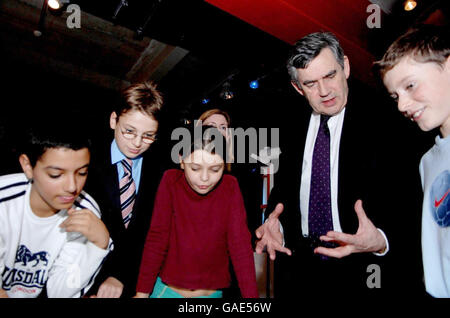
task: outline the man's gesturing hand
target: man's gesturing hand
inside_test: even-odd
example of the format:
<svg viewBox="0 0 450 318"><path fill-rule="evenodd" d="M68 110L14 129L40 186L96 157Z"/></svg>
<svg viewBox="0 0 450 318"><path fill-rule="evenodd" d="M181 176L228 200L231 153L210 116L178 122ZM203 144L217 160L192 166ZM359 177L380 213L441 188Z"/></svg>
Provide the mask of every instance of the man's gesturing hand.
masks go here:
<svg viewBox="0 0 450 318"><path fill-rule="evenodd" d="M276 251L282 252L291 255L291 251L283 246L283 235L280 230L280 223L278 219L284 208L283 204L278 203L274 210L269 216L265 223L258 228L255 233L258 239L256 246L256 253L261 254L267 247L267 251L270 257L270 259L275 260L276 256Z"/></svg>

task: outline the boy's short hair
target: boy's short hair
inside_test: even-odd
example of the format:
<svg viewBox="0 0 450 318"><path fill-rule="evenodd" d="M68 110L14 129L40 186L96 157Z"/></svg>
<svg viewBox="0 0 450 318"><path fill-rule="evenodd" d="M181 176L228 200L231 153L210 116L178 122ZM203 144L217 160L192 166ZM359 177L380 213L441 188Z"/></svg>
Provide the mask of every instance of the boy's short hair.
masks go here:
<svg viewBox="0 0 450 318"><path fill-rule="evenodd" d="M398 38L391 44L382 58L382 59L374 63L374 67L383 79L387 72L397 65L401 59L407 56L411 56L415 61L423 63L432 62L436 63L441 66L445 63L446 59L450 56L450 33L448 29L442 26L432 25L419 25L410 29L404 34Z"/></svg>
<svg viewBox="0 0 450 318"><path fill-rule="evenodd" d="M74 116L51 116L46 118L43 120L36 120L34 125L25 132L25 139L19 150L21 154L26 154L33 168L36 164L36 163L48 149L57 148L65 148L73 150L78 150L86 148L90 151L91 145L91 141L88 133L88 129L83 129L83 123L80 122L79 118L74 118Z"/></svg>
<svg viewBox="0 0 450 318"><path fill-rule="evenodd" d="M152 82L146 82L134 84L130 86L123 90L119 102L115 105L114 110L118 117L123 114L130 110L137 110L142 112L152 117L159 122L159 117L161 109L163 103L163 99L161 93L157 90L157 86Z"/></svg>

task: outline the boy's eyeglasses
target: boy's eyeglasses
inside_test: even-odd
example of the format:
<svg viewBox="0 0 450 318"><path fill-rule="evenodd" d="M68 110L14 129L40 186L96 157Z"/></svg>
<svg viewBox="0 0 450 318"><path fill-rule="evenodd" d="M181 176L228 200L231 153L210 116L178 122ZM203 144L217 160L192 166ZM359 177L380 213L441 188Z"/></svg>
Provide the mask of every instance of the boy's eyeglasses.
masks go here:
<svg viewBox="0 0 450 318"><path fill-rule="evenodd" d="M142 142L147 143L145 144L150 144L157 140L157 134L153 134L145 133L141 135L140 136L137 134L135 130L125 128L120 130L124 138L128 140L133 140L138 136L141 138Z"/></svg>

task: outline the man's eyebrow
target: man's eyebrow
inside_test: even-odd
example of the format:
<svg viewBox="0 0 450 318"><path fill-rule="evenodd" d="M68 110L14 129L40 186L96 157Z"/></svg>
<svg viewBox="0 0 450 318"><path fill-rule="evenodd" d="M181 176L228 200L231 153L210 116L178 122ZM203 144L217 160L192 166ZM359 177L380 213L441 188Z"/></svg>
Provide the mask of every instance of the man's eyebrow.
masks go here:
<svg viewBox="0 0 450 318"><path fill-rule="evenodd" d="M327 74L323 77L326 78L334 75L338 72L335 70L330 71L328 74Z"/></svg>
<svg viewBox="0 0 450 318"><path fill-rule="evenodd" d="M307 80L303 82L303 85L306 85L311 84L317 82L317 80Z"/></svg>
<svg viewBox="0 0 450 318"><path fill-rule="evenodd" d="M327 78L335 75L338 72L335 70L333 70L331 71L321 78ZM303 82L303 85L306 85L311 84L317 82L317 80L307 80Z"/></svg>

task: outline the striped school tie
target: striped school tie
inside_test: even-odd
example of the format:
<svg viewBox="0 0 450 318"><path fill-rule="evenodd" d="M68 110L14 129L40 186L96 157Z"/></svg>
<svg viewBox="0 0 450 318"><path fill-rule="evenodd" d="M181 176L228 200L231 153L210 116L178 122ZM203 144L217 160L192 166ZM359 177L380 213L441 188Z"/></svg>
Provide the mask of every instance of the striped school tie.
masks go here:
<svg viewBox="0 0 450 318"><path fill-rule="evenodd" d="M136 194L136 189L134 181L132 177L132 160L127 158L122 160L121 162L123 166L124 170L124 175L121 179L119 184L120 190L120 194L121 210L124 223L125 227L127 228L131 218Z"/></svg>

